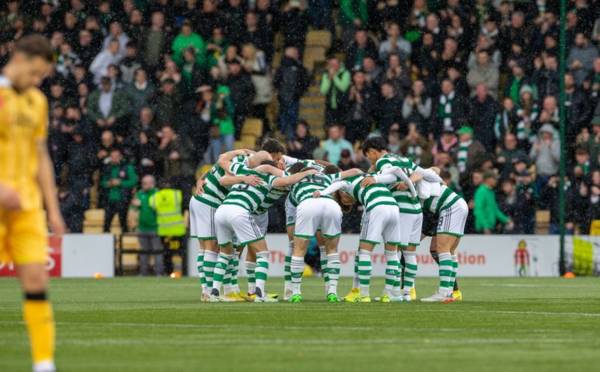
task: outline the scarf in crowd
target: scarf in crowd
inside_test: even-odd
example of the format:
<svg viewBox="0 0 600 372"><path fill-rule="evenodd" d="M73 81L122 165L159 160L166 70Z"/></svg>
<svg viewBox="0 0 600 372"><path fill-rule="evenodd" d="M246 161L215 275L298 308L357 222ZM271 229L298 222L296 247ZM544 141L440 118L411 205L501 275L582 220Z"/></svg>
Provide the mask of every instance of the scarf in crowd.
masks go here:
<svg viewBox="0 0 600 372"><path fill-rule="evenodd" d="M438 118L442 119L443 129L454 131L452 120L452 106L455 96L455 92L453 91L448 96L441 94L439 101L438 114Z"/></svg>
<svg viewBox="0 0 600 372"><path fill-rule="evenodd" d="M534 105L528 118L524 118L517 123L516 133L518 141L523 141L529 139L531 143L535 139L535 135L531 128L531 123L535 122L539 114L539 109L537 105ZM517 110L517 115L521 116L523 112L522 108Z"/></svg>
<svg viewBox="0 0 600 372"><path fill-rule="evenodd" d="M468 149L471 144L474 141L470 140L468 141L459 143L459 147L457 153L457 166L459 170L460 173L464 173L466 170L467 161L468 157Z"/></svg>
<svg viewBox="0 0 600 372"><path fill-rule="evenodd" d="M494 127L494 131L497 139L501 140L504 134L512 132L511 131L510 112L505 110L504 110L496 115Z"/></svg>
<svg viewBox="0 0 600 372"><path fill-rule="evenodd" d="M416 164L419 165L421 160L420 158L422 154L423 150L420 145L416 144L414 144L408 145L405 156L407 157Z"/></svg>

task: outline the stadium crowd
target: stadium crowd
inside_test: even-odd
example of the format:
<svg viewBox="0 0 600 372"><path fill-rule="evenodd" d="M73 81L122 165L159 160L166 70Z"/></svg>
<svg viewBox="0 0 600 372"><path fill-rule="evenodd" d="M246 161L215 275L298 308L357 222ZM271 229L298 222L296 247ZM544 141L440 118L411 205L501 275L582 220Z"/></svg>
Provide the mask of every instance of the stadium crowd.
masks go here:
<svg viewBox="0 0 600 372"><path fill-rule="evenodd" d="M473 209L465 231L534 233L536 210L550 210L550 232L557 232L560 138L558 134L559 58L558 1L439 0L341 0L334 6L330 0L287 1L263 0L239 0L7 1L0 10L0 67L6 62L14 41L32 32L47 35L56 51L56 68L42 86L49 99L49 146L59 180L62 208L71 231L82 231L83 213L90 205L90 190L95 181L100 186L100 204L110 218L118 213L124 226L127 209L142 178L148 174L175 184L189 197L201 165L214 163L220 153L233 149L246 117L263 119L264 135L285 137L289 154L299 158L322 158L345 168L370 168L358 145L374 131L388 139L390 152L405 155L423 167L437 166ZM588 232L591 221L600 218L600 0L568 1L567 28L567 73L564 77L566 99L567 195L567 229ZM324 69L310 73L301 63L308 29L324 29L336 36ZM325 98L325 138L312 137L309 125L299 117L299 100L312 82ZM276 102L278 116L270 122L267 107ZM346 231L356 231L360 223L349 221ZM283 34L283 45L277 51L276 34ZM285 220L274 218L275 227L283 229ZM281 60L275 61L276 51L282 54Z"/></svg>

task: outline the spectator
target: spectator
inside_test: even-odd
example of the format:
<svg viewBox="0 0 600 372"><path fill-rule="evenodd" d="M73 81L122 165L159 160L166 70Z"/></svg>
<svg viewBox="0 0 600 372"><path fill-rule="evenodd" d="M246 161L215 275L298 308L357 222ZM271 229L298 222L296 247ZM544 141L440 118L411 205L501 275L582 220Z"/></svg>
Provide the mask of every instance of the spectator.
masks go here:
<svg viewBox="0 0 600 372"><path fill-rule="evenodd" d="M352 144L346 140L343 136L343 129L341 125L334 123L329 127L328 132L328 139L323 144L323 148L327 154L327 159L330 163L334 164L338 164L340 160L342 151L346 149L353 155L353 151Z"/></svg>
<svg viewBox="0 0 600 372"><path fill-rule="evenodd" d="M161 81L161 85L160 90L156 92L154 96L151 98L150 103L152 110L155 114L156 119L159 126L168 125L176 125L181 124L180 117L181 112L180 108L181 100L176 88L176 83L174 79L168 77Z"/></svg>
<svg viewBox="0 0 600 372"><path fill-rule="evenodd" d="M302 1L292 0L286 3L283 7L283 9L280 15L281 31L284 36L284 45L287 47L294 47L301 50L304 46L309 22L307 13L301 2Z"/></svg>
<svg viewBox="0 0 600 372"><path fill-rule="evenodd" d="M432 106L432 102L430 97L426 95L424 82L420 80L416 80L412 85L412 89L410 93L403 102L402 111L402 116L405 121L415 123L420 134L425 135L429 134L429 123L431 116Z"/></svg>
<svg viewBox="0 0 600 372"><path fill-rule="evenodd" d="M182 190L190 190L193 183L193 177L195 169L191 157L192 148L188 140L179 136L171 126L165 125L160 132L160 140L158 146L158 161L162 176L173 181L173 185L180 185Z"/></svg>
<svg viewBox="0 0 600 372"><path fill-rule="evenodd" d="M279 102L279 130L289 139L293 137L294 126L298 120L298 112L299 108L298 101L308 86L308 75L305 68L299 60L298 49L294 47L287 47L279 68L275 74L274 84L277 89L277 98Z"/></svg>
<svg viewBox="0 0 600 372"><path fill-rule="evenodd" d="M347 113L345 122L346 132L346 137L351 143L355 143L357 140L361 140L367 137L371 129L373 118L373 112L376 102L376 98L375 93L367 82L366 77L363 71L359 70L353 74L353 83L349 91L349 108Z"/></svg>
<svg viewBox="0 0 600 372"><path fill-rule="evenodd" d="M590 156L592 166L596 168L600 165L600 116L598 116L593 118L590 124L592 125L592 133L587 135L587 139L584 138L582 145L586 148Z"/></svg>
<svg viewBox="0 0 600 372"><path fill-rule="evenodd" d="M427 167L431 166L433 162L430 142L418 132L416 124L410 123L408 126L408 133L404 139L400 143L399 149L402 154L412 160L414 163L423 167Z"/></svg>
<svg viewBox="0 0 600 372"><path fill-rule="evenodd" d="M557 97L559 92L560 78L558 72L558 62L555 55L546 55L545 58L537 57L534 60L534 71L532 75L532 83L534 83L538 90L538 94L540 97L553 96Z"/></svg>
<svg viewBox="0 0 600 372"><path fill-rule="evenodd" d="M574 45L570 50L567 61L569 68L572 72L577 85L582 85L584 80L593 69L594 60L599 56L596 46L590 43L588 38L584 32L577 32L575 36Z"/></svg>
<svg viewBox="0 0 600 372"><path fill-rule="evenodd" d="M573 74L568 73L564 75L565 83L565 101L567 125L567 140L569 144L574 143L576 136L580 133L582 129L587 128L588 124L589 124L590 110L588 99L582 89L578 89L574 80Z"/></svg>
<svg viewBox="0 0 600 372"><path fill-rule="evenodd" d="M473 128L465 126L458 130L457 132L459 139L458 145L456 149L456 163L459 170L462 173L475 169L482 163L486 153L484 146L478 141L473 139Z"/></svg>
<svg viewBox="0 0 600 372"><path fill-rule="evenodd" d="M506 133L503 140L503 148L500 152L496 160L499 166L501 178L507 178L513 169L513 163L518 160L523 160L528 161L528 157L524 150L517 147L518 145L517 139L515 135L511 133Z"/></svg>
<svg viewBox="0 0 600 372"><path fill-rule="evenodd" d="M441 84L441 93L437 101L435 109L435 124L431 131L431 132L436 138L444 131L455 131L465 123L468 109L467 105L463 98L457 94L454 88L454 83L448 79L444 79Z"/></svg>
<svg viewBox="0 0 600 372"><path fill-rule="evenodd" d="M228 64L228 76L225 84L229 87L231 100L233 103L235 114L234 121L236 130L235 131L236 135L239 136L245 118L250 112L251 105L254 100L256 92L253 84L250 75L244 71L241 67L240 61L236 59L232 61Z"/></svg>
<svg viewBox="0 0 600 372"><path fill-rule="evenodd" d="M351 41L356 29L366 26L368 21L368 5L366 0L340 0L340 23L342 27L342 40L344 45L348 45Z"/></svg>
<svg viewBox="0 0 600 372"><path fill-rule="evenodd" d="M127 214L131 190L138 183L138 177L133 166L123 161L122 153L120 149L115 147L110 151L110 163L104 168L101 179L101 186L105 191L107 198L107 202L105 206L104 232L109 232L113 217L117 214L119 218L121 228L123 232L128 232L127 219Z"/></svg>
<svg viewBox="0 0 600 372"><path fill-rule="evenodd" d="M135 43L130 41L126 46L125 55L119 67L121 75L121 79L124 83L129 84L133 82L135 72L142 67L141 63L139 59L137 47Z"/></svg>
<svg viewBox="0 0 600 372"><path fill-rule="evenodd" d="M156 11L152 13L151 20L151 24L145 35L143 43L143 59L145 64L151 73L155 71L158 67L162 56L167 44L167 33L164 28L164 23L165 21L163 12Z"/></svg>
<svg viewBox="0 0 600 372"><path fill-rule="evenodd" d="M310 128L308 124L304 121L299 121L297 125L294 138L287 143L288 153L291 156L300 159L308 159L312 158L312 154L315 149L319 146L319 140L317 137L310 135Z"/></svg>
<svg viewBox="0 0 600 372"><path fill-rule="evenodd" d="M394 123L400 123L402 118L401 109L401 101L396 94L393 84L388 80L381 85L381 96L375 117L379 129L383 136L387 136L388 133L391 127ZM406 130L402 131L406 133Z"/></svg>
<svg viewBox="0 0 600 372"><path fill-rule="evenodd" d="M125 135L127 123L124 120L128 114L129 106L125 94L120 90L113 90L111 80L107 76L101 79L100 89L96 90L90 94L87 104L88 116L90 121L95 124L97 132L106 129L110 129L121 135Z"/></svg>
<svg viewBox="0 0 600 372"><path fill-rule="evenodd" d="M264 53L266 62L270 62L272 60L273 52L273 38L274 38L272 30L269 24L260 24L256 12L250 11L245 14L245 30L244 35L240 41L243 44L251 44Z"/></svg>
<svg viewBox="0 0 600 372"><path fill-rule="evenodd" d="M505 97L502 101L502 106L499 113L496 114L494 126L494 130L495 136L497 141L501 141L504 137L506 133L517 133L517 125L519 118L517 114L517 110L512 99L509 97Z"/></svg>
<svg viewBox="0 0 600 372"><path fill-rule="evenodd" d="M108 73L108 67L111 65L116 65L122 60L122 56L119 52L119 40L113 39L108 43L108 47L98 54L94 59L91 64L89 68L90 72L94 75L94 83L99 84L102 77L106 76Z"/></svg>
<svg viewBox="0 0 600 372"><path fill-rule="evenodd" d="M478 85L482 84L486 86L490 95L496 99L498 96L499 74L498 67L491 63L489 53L484 50L477 53L477 62L471 69L470 67L467 77L467 81L472 92L474 94Z"/></svg>
<svg viewBox="0 0 600 372"><path fill-rule="evenodd" d="M327 70L323 75L321 80L320 91L322 95L326 96L326 124L330 125L337 121L344 116L347 108L348 91L351 84L351 78L350 74L335 56L330 56L327 62ZM349 2L363 0L346 0Z"/></svg>
<svg viewBox="0 0 600 372"><path fill-rule="evenodd" d="M148 106L152 97L155 95L155 87L148 79L147 72L142 68L138 68L134 73L133 81L128 85L125 88L126 93L129 98L129 100L131 107L131 111L137 113L144 107Z"/></svg>
<svg viewBox="0 0 600 372"><path fill-rule="evenodd" d="M141 248L143 252L139 255L140 265L140 274L143 276L149 275L150 257L154 256L154 267L155 275L160 276L164 273L163 253L163 247L160 239L157 234L157 228L158 228L156 211L150 205L150 199L155 195L158 190L155 186L155 181L154 177L150 175L145 175L141 181L141 188L136 194L131 204L134 209L138 210L139 214L138 220L137 233Z"/></svg>
<svg viewBox="0 0 600 372"><path fill-rule="evenodd" d="M348 70L356 70L362 67L364 58L369 57L376 59L377 57L377 48L375 43L368 35L366 30L362 29L358 29L355 33L354 40L350 45L347 51L347 55L345 63Z"/></svg>
<svg viewBox="0 0 600 372"><path fill-rule="evenodd" d="M191 47L194 50L197 63L201 66L205 66L206 60L206 44L200 35L194 32L193 31L191 22L185 20L182 25L180 34L174 38L171 48L173 52L173 56L172 57L174 62L180 65L183 63L183 59L184 51Z"/></svg>
<svg viewBox="0 0 600 372"><path fill-rule="evenodd" d="M103 49L108 49L112 40L117 40L119 43L119 50L118 52L121 57L124 57L126 53L126 47L129 42L129 38L123 31L121 23L117 21L110 22L109 33L105 38L103 44Z"/></svg>
<svg viewBox="0 0 600 372"><path fill-rule="evenodd" d="M478 233L491 234L496 231L498 223L505 225L505 228L510 232L514 226L510 218L503 213L498 206L494 190L497 185L497 176L492 172L486 172L483 176L483 182L477 189L474 196L474 209L473 213L475 220L475 229Z"/></svg>
<svg viewBox="0 0 600 372"><path fill-rule="evenodd" d="M400 28L398 24L394 22L387 25L386 31L388 38L380 44L379 49L379 58L382 60L386 60L391 53L395 53L400 55L402 61L406 61L410 57L412 49L410 43L401 36Z"/></svg>
<svg viewBox="0 0 600 372"><path fill-rule="evenodd" d="M560 155L560 141L555 132L555 129L549 124L545 124L539 129L539 134L534 143L530 152L531 159L535 162L537 175L536 182L537 180L538 190L542 189L552 175L556 175L559 169Z"/></svg>
<svg viewBox="0 0 600 372"><path fill-rule="evenodd" d="M411 80L407 69L403 67L402 63L398 54L394 53L389 55L388 62L388 67L385 73L385 79L393 84L394 89L399 99L403 99L409 89L411 85Z"/></svg>
<svg viewBox="0 0 600 372"><path fill-rule="evenodd" d="M252 44L245 44L242 48L243 69L249 74L256 93L251 108L251 115L261 119L263 123L264 132L269 131L270 127L266 113L267 104L271 102L273 94L273 89L272 82L264 52L258 49Z"/></svg>
<svg viewBox="0 0 600 372"><path fill-rule="evenodd" d="M496 117L499 111L497 102L491 97L485 84L481 83L476 86L475 96L471 99L470 112L471 124L475 134L474 138L482 144L489 153L494 152L496 145L496 135L494 130L496 121Z"/></svg>

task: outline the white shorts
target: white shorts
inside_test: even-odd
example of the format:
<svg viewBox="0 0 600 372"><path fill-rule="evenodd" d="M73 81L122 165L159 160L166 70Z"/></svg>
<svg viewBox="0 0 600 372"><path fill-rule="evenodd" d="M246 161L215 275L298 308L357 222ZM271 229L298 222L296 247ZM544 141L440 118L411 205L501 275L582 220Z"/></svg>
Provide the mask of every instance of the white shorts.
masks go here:
<svg viewBox="0 0 600 372"><path fill-rule="evenodd" d="M266 235L268 229L269 219L269 214L270 213L267 212L260 214L252 214L252 217L255 223L259 228L263 236Z"/></svg>
<svg viewBox="0 0 600 372"><path fill-rule="evenodd" d="M202 240L216 240L216 230L214 218L217 209L203 203L192 197L189 204L190 222L190 237Z"/></svg>
<svg viewBox="0 0 600 372"><path fill-rule="evenodd" d="M317 230L321 230L321 234L326 238L333 238L341 235L342 212L340 207L334 200L327 198L309 198L300 203L297 208L296 213L295 236L308 239L312 238L316 234Z"/></svg>
<svg viewBox="0 0 600 372"><path fill-rule="evenodd" d="M363 213L361 224L361 229L360 240L369 243L376 245L382 242L397 245L401 242L400 216L398 207L390 205L379 205L367 212Z"/></svg>
<svg viewBox="0 0 600 372"><path fill-rule="evenodd" d="M296 211L297 207L296 207L291 203L289 195L286 199L285 204L286 223L286 227L287 226L295 225L296 219Z"/></svg>
<svg viewBox="0 0 600 372"><path fill-rule="evenodd" d="M401 233L400 247L406 247L410 245L415 246L419 246L421 238L422 227L423 219L423 214L421 213L414 214L408 213L400 213L400 227Z"/></svg>
<svg viewBox="0 0 600 372"><path fill-rule="evenodd" d="M239 206L231 205L221 205L217 210L214 218L216 227L217 241L219 245L226 245L233 242L235 236L239 242L239 245L245 245L264 238L264 237L249 211Z"/></svg>
<svg viewBox="0 0 600 372"><path fill-rule="evenodd" d="M468 205L463 199L459 199L450 207L440 212L438 221L437 230L436 229L437 234L443 234L455 236L461 238L464 234L464 230L468 214Z"/></svg>

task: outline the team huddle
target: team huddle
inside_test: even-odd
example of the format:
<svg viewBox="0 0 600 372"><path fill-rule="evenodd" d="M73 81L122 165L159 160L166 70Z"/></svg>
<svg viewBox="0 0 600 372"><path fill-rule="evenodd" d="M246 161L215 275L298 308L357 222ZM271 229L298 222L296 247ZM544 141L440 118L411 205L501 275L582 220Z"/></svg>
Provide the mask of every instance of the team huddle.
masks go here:
<svg viewBox="0 0 600 372"><path fill-rule="evenodd" d="M340 273L340 261L338 248L341 232L343 210L358 202L363 208L359 248L355 257L353 289L342 299L349 302L408 302L416 299L415 280L418 268L416 250L425 235L432 235L430 251L439 268L439 290L431 296L420 299L425 302L450 302L463 299L456 282L458 265L456 250L463 233L468 213L467 203L446 185L437 168L423 169L407 158L388 153L385 139L373 136L363 142L362 151L372 165L367 174L358 168L342 171L335 165L320 160L299 160L285 155L285 147L274 139L266 140L260 151L236 150L221 155L217 163L197 183L196 194L190 200L190 234L200 242L197 266L204 301L213 302L226 301L278 302L277 296L268 294L266 289L269 267L269 251L265 240L268 224L268 209L284 197L289 244L285 260L285 283L283 300L295 303L302 302L302 279L305 266L304 259L311 240L316 237L320 252L321 267L325 285L325 297L328 302L341 302L337 289ZM386 260L384 289L381 295L372 299L370 291L372 271L371 255L377 245L383 245ZM247 296L242 294L238 284L239 258L244 248L247 248L245 265L248 282Z"/></svg>

